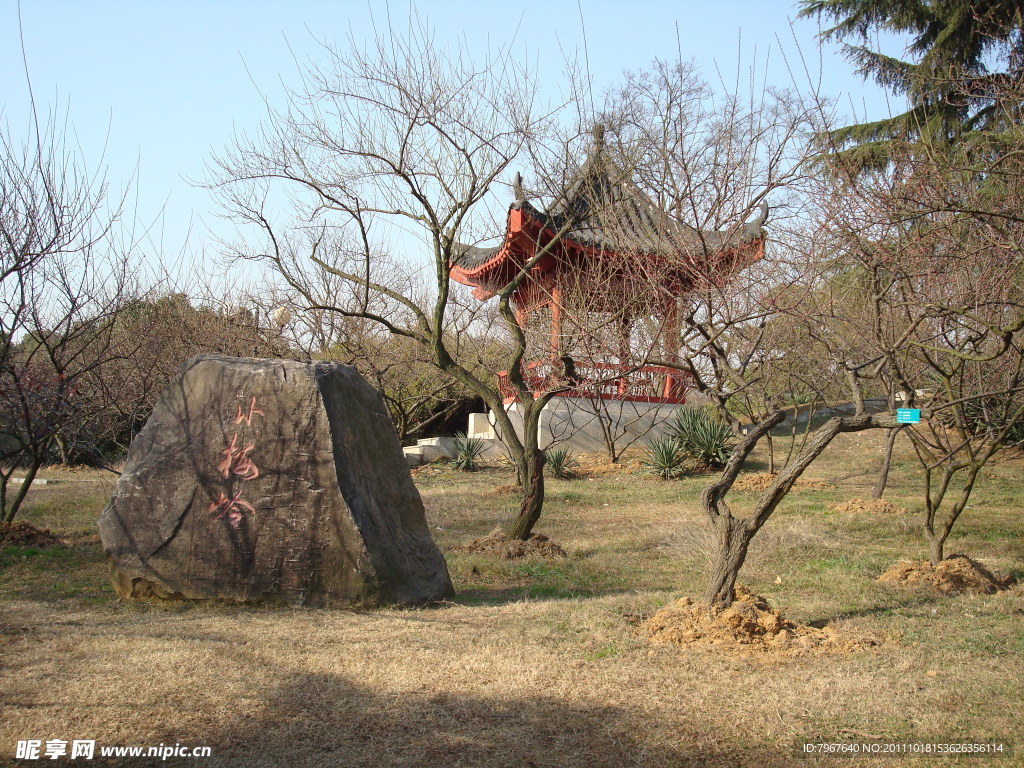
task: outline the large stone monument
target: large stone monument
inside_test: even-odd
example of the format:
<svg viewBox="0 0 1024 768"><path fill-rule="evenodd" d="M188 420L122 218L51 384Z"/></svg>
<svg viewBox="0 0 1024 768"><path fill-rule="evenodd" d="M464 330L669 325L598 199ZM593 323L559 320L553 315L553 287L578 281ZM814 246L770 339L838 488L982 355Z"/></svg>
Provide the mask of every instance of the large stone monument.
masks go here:
<svg viewBox="0 0 1024 768"><path fill-rule="evenodd" d="M204 354L188 361L163 394L145 426L132 443L123 473L99 521L100 538L109 557L114 587L120 596L243 601L279 601L291 604L415 604L448 597L453 591L445 561L430 536L421 503L382 399L354 368L338 364L246 359Z"/></svg>

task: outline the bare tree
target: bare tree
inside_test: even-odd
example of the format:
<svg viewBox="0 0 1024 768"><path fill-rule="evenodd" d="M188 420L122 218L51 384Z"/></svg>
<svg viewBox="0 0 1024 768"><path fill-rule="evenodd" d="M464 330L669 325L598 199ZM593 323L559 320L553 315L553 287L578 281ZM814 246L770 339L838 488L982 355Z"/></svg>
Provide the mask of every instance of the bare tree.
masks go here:
<svg viewBox="0 0 1024 768"><path fill-rule="evenodd" d="M924 482L924 529L928 538L930 561L935 565L944 559L946 542L960 516L966 508L981 470L994 455L1008 444L1024 423L1024 400L1018 394L1024 390L1024 356L1016 339L1001 357L999 365L984 364L993 362L974 359L943 360L935 365L936 389L924 401L927 420L907 430L923 472ZM959 493L952 493L952 480L962 477Z"/></svg>
<svg viewBox="0 0 1024 768"><path fill-rule="evenodd" d="M889 392L901 392L908 407L922 409L922 423L904 429L918 457L924 481L924 524L933 564L943 560L945 543L968 502L981 468L1005 445L1012 442L1023 420L1021 339L1024 322L1024 296L1019 276L1024 243L1024 168L1017 159L1021 142L1015 134L1004 134L987 146L934 149L926 140L894 147L889 169L852 178L839 170L832 182L837 186L829 216L837 248L842 248L852 262L850 273L860 286L860 305L866 309L846 331L872 345L883 362L882 372ZM949 494L955 478L963 482L958 494Z"/></svg>
<svg viewBox="0 0 1024 768"><path fill-rule="evenodd" d="M698 106L679 97L684 72L664 66L630 83L625 100L626 127L650 147L646 166L651 189L660 192L666 210L693 216L705 212L742 221L736 210L755 195L798 182L792 202L803 220L793 225L777 216L767 258L737 275L710 257L718 243L710 242L703 260L694 260L692 300L682 322L683 353L661 363L687 369L693 383L742 434L721 477L703 492L702 501L720 542L705 598L714 606L728 606L750 543L806 468L840 433L898 426L891 412L871 415L865 408L866 395L884 396L891 407L899 390L915 405L918 390L930 392L924 412L928 427L909 433L926 468L928 528L934 559L969 496L976 473L1006 439L1020 419L1016 354L1022 322L1019 300L1020 222L1014 150L992 146L981 152L986 161L950 163L951 156L911 146L887 168L867 176L810 164L808 144L799 140L804 130L828 136L821 122L798 99L772 95L754 109L737 100L725 106L730 117L718 121L719 132L701 133ZM747 514L736 514L725 499L752 449L788 416L795 394L826 406L849 405L805 436ZM954 475L965 472L965 489L941 517L937 511ZM751 422L741 425L734 412L741 402ZM978 392L979 382L999 380L992 392ZM776 210L785 211L786 195L775 192ZM990 405L984 419L978 417L981 402Z"/></svg>
<svg viewBox="0 0 1024 768"><path fill-rule="evenodd" d="M464 49L444 49L420 19L412 18L405 36L389 35L363 47L353 42L345 48L325 46L326 64L306 70L302 88L289 94L286 109L272 112L257 135L238 138L233 149L217 160L211 185L237 220L261 228L266 244L256 255L273 268L308 308L371 321L395 336L415 342L437 368L483 400L492 411L517 468L524 493L519 516L507 526L510 537L527 538L542 512L544 453L538 448L537 429L541 410L553 392L536 393L522 370L527 340L512 303L512 295L573 223L570 216L497 292L499 314L509 341L503 367L522 408L523 426L518 432L506 412L503 393L495 379L478 372L473 353L461 349L450 325L459 292L453 288L449 271L466 255L467 245L503 232L504 201L495 203L510 163L517 159L538 169L537 187L557 189L586 140L548 143L563 108L540 105L534 73L507 53L495 53L482 62L474 62ZM404 274L421 271L430 278L430 294L421 296L406 294ZM325 295L326 273L349 285L346 297ZM294 215L290 225L275 217L273 203L288 195L286 208ZM414 250L419 258L405 259L396 255L405 248Z"/></svg>
<svg viewBox="0 0 1024 768"><path fill-rule="evenodd" d="M891 415L871 415L864 410L864 380L878 377L878 361L827 331L834 304L828 298L835 259L823 257L815 230L791 225L790 218L803 213L799 187L806 181L809 137L817 126L815 109L791 93L775 92L712 99L693 88L694 73L677 63L658 63L652 70L628 78L615 106L623 141L643 148L636 152L641 178L660 207L690 228L689 242L680 245L690 289L680 313L680 352L655 363L684 370L695 388L732 424L739 438L720 477L702 492L702 505L717 534L718 547L705 597L710 605L723 608L734 600L734 584L750 545L802 473L839 433L896 425ZM797 396L828 406L845 399L853 403L848 413L840 412L809 433L781 466L773 481L745 515L733 510L726 497L754 448L792 413ZM730 244L742 238L747 218L770 196L774 206L772 237L762 260L748 267ZM750 423L742 423L736 414L745 406Z"/></svg>
<svg viewBox="0 0 1024 768"><path fill-rule="evenodd" d="M106 180L85 166L68 145L59 115L42 123L35 117L27 141L19 143L6 128L0 135L0 402L0 515L5 523L14 519L39 468L47 460L63 428L88 417L78 386L104 355L96 351L109 346L109 336L104 333L112 313L134 287L126 262L128 250L117 241L115 228L122 210L123 198L109 198ZM25 470L21 484L12 492L10 481L16 469Z"/></svg>
<svg viewBox="0 0 1024 768"><path fill-rule="evenodd" d="M272 318L265 317L259 305L241 296L235 306L195 306L187 294L135 289L106 303L102 311L79 317L76 328L81 336L71 370L75 385L69 402L75 405L75 418L64 421L56 436L57 459L63 463L83 463L108 467L125 453L134 436L141 429L164 388L186 360L201 353L216 353L236 356L293 357L293 350ZM54 336L67 347L71 344L70 336ZM65 364L65 380L70 377Z"/></svg>
<svg viewBox="0 0 1024 768"><path fill-rule="evenodd" d="M873 361L852 356L852 351L812 332L828 320L812 297L822 274L813 262L796 265L782 257L786 247L777 241L774 254L730 283L729 289L701 293L699 307L688 317L684 331L685 350L679 363L691 372L695 385L741 433L721 476L702 492L702 505L718 537L718 547L705 597L712 606L723 607L732 603L735 581L752 541L803 473L840 433L896 425L892 414L869 414L864 410L863 381ZM735 512L726 497L754 448L790 415L796 416L791 395L780 388L779 381L793 375L792 360L771 343L771 336L765 332L767 319L783 312L799 317L804 323L804 352L818 360L813 375L801 380L812 403L835 407L836 414L815 428L809 423L797 449L777 463L775 477L746 513ZM799 265L787 286L791 301L795 290L802 294L797 304L779 304L773 292L764 293L764 287L776 279L761 270L781 271ZM749 411L757 419L741 425L729 407L733 399L752 398L759 403L758 409ZM837 408L844 401L853 401L848 416Z"/></svg>
<svg viewBox="0 0 1024 768"><path fill-rule="evenodd" d="M412 339L392 334L377 322L363 317L346 316L330 310L310 309L305 297L295 291L268 290L265 302L272 312L286 311L288 320L281 329L294 348L310 359L326 359L354 366L375 387L386 403L400 441L405 445L443 423L475 399L475 393L434 365L428 350ZM463 307L452 301L448 324L449 344L462 350L461 356L483 377L496 368L494 343L490 333L497 318L489 317L477 307ZM361 305L360 297L349 294L350 284L325 270L320 276L326 284L317 293L334 305L358 309ZM427 294L423 287L410 282L402 293L419 301ZM480 361L474 363L471 356L475 348Z"/></svg>

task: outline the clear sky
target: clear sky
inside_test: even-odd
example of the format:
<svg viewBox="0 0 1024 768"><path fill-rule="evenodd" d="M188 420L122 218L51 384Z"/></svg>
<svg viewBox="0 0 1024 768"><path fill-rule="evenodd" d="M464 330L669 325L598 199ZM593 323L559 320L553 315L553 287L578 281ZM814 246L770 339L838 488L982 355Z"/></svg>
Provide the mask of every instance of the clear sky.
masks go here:
<svg viewBox="0 0 1024 768"><path fill-rule="evenodd" d="M68 115L87 163L103 163L115 188L131 180L139 218L155 225L151 250L176 253L187 238L193 254L210 248L208 229L222 227L208 193L188 181L203 177L204 162L229 140L235 128L258 123L263 111L261 91L275 102L284 83L296 83L296 61L317 56L317 39L364 38L409 14L407 2L221 0L157 2L148 0L21 0L21 13L28 67L37 102L44 111L55 105ZM671 58L680 50L711 78L735 79L738 61L745 69L756 59L771 85L793 86L786 62L800 70L800 50L825 94L839 98L845 109L880 117L888 111L885 93L856 77L832 44L818 51L815 21L793 21L795 5L781 0L656 1L652 0L524 0L514 3L454 0L423 0L416 5L441 37L462 36L472 45L509 46L539 60L542 73L557 85L565 51L585 53L597 91L614 84L621 71L645 67L654 57ZM28 98L18 32L17 0L0 0L0 63L3 117L15 137L27 136ZM800 71L797 86L810 87Z"/></svg>

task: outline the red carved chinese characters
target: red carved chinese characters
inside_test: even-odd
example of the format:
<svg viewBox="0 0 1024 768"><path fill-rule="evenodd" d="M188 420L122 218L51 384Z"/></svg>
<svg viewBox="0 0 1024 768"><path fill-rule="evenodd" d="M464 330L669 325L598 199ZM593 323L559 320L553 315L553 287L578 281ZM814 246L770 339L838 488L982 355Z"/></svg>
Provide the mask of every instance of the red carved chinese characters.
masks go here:
<svg viewBox="0 0 1024 768"><path fill-rule="evenodd" d="M253 415L265 415L262 410L255 409L256 400L256 396L252 395L250 402L249 409L247 414L243 414L241 406L238 406L236 415L234 421L236 425L244 421L246 424L251 426Z"/></svg>
<svg viewBox="0 0 1024 768"><path fill-rule="evenodd" d="M258 478L259 470L249 454L255 449L255 442L249 441L240 446L239 433L234 431L228 444L221 452L222 458L217 465L218 475L230 483L236 479L241 482ZM255 513L254 505L242 498L242 490L238 487L232 496L230 486L228 492L221 491L216 499L209 504L207 511L216 520L226 520L234 528L238 528L244 518L246 512ZM242 407L238 406L233 422L237 426L243 423L250 427L254 416L264 416L264 411L256 408L257 397L253 395L250 399L247 413L243 413Z"/></svg>
<svg viewBox="0 0 1024 768"><path fill-rule="evenodd" d="M234 433L229 444L222 452L224 457L218 465L218 471L224 479L228 479L231 475L235 475L244 480L255 479L259 474L259 470L248 455L255 447L254 442L247 442L243 449L237 446L238 434Z"/></svg>
<svg viewBox="0 0 1024 768"><path fill-rule="evenodd" d="M227 498L223 492L220 493L218 499L210 503L208 507L208 513L215 513L213 518L217 520L226 518L233 528L237 528L243 517L243 509L254 513L255 509L251 504L240 498L242 492L240 491L231 498Z"/></svg>

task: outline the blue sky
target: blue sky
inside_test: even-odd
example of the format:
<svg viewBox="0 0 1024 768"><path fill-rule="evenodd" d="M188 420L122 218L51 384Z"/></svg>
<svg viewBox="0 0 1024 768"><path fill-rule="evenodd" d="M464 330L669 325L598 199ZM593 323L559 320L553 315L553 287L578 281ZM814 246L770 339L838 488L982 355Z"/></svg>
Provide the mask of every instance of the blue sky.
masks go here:
<svg viewBox="0 0 1024 768"><path fill-rule="evenodd" d="M229 140L234 130L259 122L263 109L261 92L275 102L284 83L296 83L296 61L317 55L317 39L367 38L377 28L408 16L408 3L302 1L280 2L220 0L163 2L98 0L22 0L21 12L27 58L36 99L44 111L55 104L69 116L82 153L90 165L103 164L114 188L132 181L132 201L142 222L155 223L150 250L174 254L188 238L193 253L211 249L208 228L222 228L207 192L188 181L203 176L204 162ZM471 46L510 45L537 59L546 79L554 85L559 81L564 51L585 53L597 90L613 85L622 71L644 67L655 57L672 58L681 49L684 58L693 59L708 77L734 79L738 60L747 68L756 59L772 84L793 85L786 63L800 68L798 44L825 94L839 98L843 107L879 117L888 111L885 93L856 77L832 44L818 52L815 21L792 22L794 5L781 1L657 2L642 0L523 1L506 4L437 0L416 3L441 38L464 36ZM3 117L15 137L27 136L28 98L18 37L18 6L16 0L0 0L0 71L3 75ZM801 72L799 87L809 87Z"/></svg>

